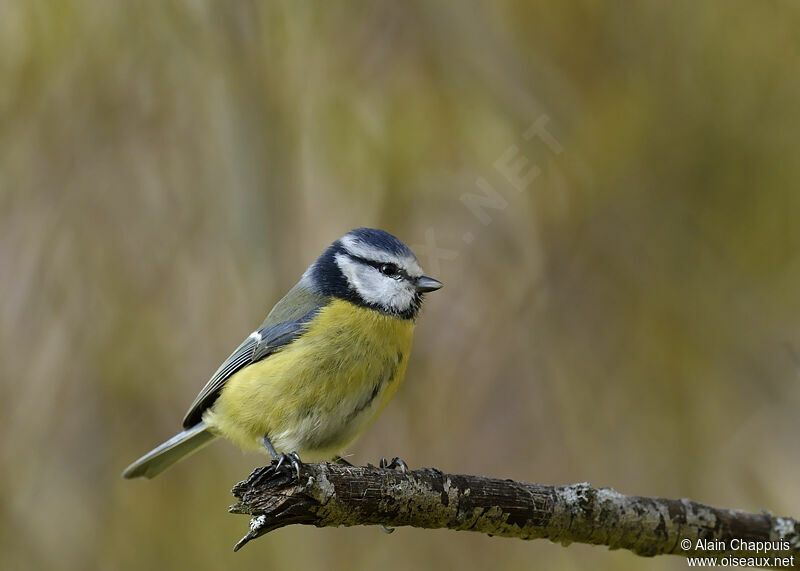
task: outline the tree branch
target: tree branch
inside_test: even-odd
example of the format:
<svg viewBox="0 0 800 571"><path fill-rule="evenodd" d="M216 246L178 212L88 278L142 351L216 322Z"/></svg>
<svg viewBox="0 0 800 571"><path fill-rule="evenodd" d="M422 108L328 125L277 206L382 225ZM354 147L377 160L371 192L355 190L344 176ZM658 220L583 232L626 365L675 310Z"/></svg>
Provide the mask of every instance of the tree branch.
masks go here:
<svg viewBox="0 0 800 571"><path fill-rule="evenodd" d="M679 500L626 496L608 488L596 489L585 483L562 486L550 486L466 475L454 475L427 468L405 472L374 467L358 467L324 463L302 465L299 481L292 467L285 466L278 470L271 466L259 468L232 489L240 502L230 507L230 512L251 515L251 531L236 545L235 549L268 532L290 524L314 525L319 527L365 525L406 526L474 531L492 535L529 539L544 538L567 545L572 542L605 545L612 549L626 549L642 556L665 554L692 556L787 558L786 566L800 564L800 523L793 519L711 507L685 499ZM749 564L757 566L779 566L783 563L761 559Z"/></svg>

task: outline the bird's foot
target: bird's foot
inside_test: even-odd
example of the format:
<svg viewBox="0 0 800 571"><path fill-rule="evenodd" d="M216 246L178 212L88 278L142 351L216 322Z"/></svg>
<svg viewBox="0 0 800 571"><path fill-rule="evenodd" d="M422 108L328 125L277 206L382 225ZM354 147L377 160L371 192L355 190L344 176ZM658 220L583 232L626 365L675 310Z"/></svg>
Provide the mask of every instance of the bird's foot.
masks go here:
<svg viewBox="0 0 800 571"><path fill-rule="evenodd" d="M402 473L407 473L408 467L404 460L398 457L394 457L390 462L384 456L379 463L379 467L385 469L391 469L395 470L399 468Z"/></svg>
<svg viewBox="0 0 800 571"><path fill-rule="evenodd" d="M297 452L292 452L288 454L284 453L278 453L267 436L261 438L261 442L273 459L273 464L277 463L274 468L277 472L285 462L290 464L294 467L298 481L300 478L300 471L302 466L302 462Z"/></svg>
<svg viewBox="0 0 800 571"><path fill-rule="evenodd" d="M276 460L272 462L277 462L275 469L276 471L280 469L283 464L286 463L290 464L294 468L298 481L302 475L300 473L302 465L302 462L297 452L292 452L288 454L284 453L279 454Z"/></svg>
<svg viewBox="0 0 800 571"><path fill-rule="evenodd" d="M379 463L379 467L383 469L390 469L394 470L399 469L404 475L407 471L408 467L404 460L398 457L394 457L390 462L384 456ZM384 525L379 525L380 529L386 534L390 534L394 532L396 528L391 528Z"/></svg>

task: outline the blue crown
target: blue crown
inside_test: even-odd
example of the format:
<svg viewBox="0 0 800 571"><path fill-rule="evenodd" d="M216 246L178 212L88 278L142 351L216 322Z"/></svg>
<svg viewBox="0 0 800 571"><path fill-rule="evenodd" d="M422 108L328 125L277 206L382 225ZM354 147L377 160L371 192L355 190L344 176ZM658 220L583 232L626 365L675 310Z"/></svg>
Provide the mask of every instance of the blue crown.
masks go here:
<svg viewBox="0 0 800 571"><path fill-rule="evenodd" d="M405 256L410 256L415 257L412 251L404 243L394 236L383 230L371 228L356 228L347 234L356 238L360 241L366 244L385 251L400 257Z"/></svg>

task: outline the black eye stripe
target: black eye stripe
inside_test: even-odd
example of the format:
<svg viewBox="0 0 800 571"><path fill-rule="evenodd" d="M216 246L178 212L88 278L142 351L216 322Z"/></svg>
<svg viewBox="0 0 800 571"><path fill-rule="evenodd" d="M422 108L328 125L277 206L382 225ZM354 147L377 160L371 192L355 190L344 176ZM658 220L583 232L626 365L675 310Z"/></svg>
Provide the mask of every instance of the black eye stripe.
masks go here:
<svg viewBox="0 0 800 571"><path fill-rule="evenodd" d="M397 272L396 276L400 276L407 280L411 279L408 273L404 269L400 267L396 264L391 262L380 262L371 260L357 256L348 252L347 255L352 259L359 262L372 267L380 271L381 267L385 265L390 264L397 268Z"/></svg>

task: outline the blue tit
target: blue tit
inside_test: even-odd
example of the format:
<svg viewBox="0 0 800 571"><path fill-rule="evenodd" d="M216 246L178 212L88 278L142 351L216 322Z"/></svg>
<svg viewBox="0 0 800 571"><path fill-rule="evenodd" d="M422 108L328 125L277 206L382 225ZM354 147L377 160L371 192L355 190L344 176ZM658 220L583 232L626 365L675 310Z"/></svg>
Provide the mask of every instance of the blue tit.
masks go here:
<svg viewBox="0 0 800 571"><path fill-rule="evenodd" d="M123 478L153 477L221 435L246 450L267 450L276 461L291 453L309 461L331 460L343 451L378 415L398 389L406 371L415 322L425 293L440 289L441 282L425 276L413 252L397 238L379 229L359 228L331 244L305 272L299 282L273 307L260 327L248 336L216 371L193 402L183 421L184 430L131 464L123 473Z"/></svg>

